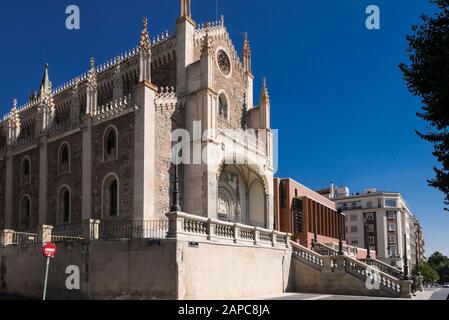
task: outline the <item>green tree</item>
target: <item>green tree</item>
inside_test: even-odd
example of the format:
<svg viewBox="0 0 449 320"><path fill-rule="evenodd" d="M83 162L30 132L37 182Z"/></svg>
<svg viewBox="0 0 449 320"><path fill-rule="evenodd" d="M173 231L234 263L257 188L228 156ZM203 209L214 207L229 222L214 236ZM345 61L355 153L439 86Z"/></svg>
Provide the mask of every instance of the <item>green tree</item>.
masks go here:
<svg viewBox="0 0 449 320"><path fill-rule="evenodd" d="M438 7L438 12L433 16L422 15L422 25L412 27L413 33L407 37L409 44L408 50L410 65L401 64L400 67L410 92L420 97L423 105L422 111L416 114L429 123L425 133L416 131L419 136L434 145L434 150L433 154L441 165L441 169L434 166L435 178L428 181L429 185L438 189L445 194L446 210L449 210L449 123L449 0L429 0Z"/></svg>
<svg viewBox="0 0 449 320"><path fill-rule="evenodd" d="M428 262L429 266L431 267L438 273L440 282L444 283L449 282L449 258L439 252L435 252L432 256L429 257Z"/></svg>
<svg viewBox="0 0 449 320"><path fill-rule="evenodd" d="M440 278L438 272L432 268L432 267L429 263L425 262L421 264L420 265L420 272L423 277L424 282L432 282L439 281ZM412 273L416 274L416 265Z"/></svg>

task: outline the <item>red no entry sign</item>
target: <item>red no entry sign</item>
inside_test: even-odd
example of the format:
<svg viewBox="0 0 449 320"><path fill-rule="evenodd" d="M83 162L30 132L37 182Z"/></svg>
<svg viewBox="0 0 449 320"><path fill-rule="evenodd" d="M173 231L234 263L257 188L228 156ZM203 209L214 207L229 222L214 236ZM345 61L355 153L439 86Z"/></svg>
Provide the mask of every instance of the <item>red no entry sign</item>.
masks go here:
<svg viewBox="0 0 449 320"><path fill-rule="evenodd" d="M48 243L46 244L45 244L42 250L43 251L43 255L48 258L52 258L56 256L57 250L56 245L52 243Z"/></svg>

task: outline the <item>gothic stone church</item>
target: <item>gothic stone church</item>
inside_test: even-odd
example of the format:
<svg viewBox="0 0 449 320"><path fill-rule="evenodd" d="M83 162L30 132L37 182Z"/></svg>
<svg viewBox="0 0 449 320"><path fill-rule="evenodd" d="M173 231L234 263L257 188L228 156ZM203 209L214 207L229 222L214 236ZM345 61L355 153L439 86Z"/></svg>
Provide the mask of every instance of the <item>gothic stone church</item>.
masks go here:
<svg viewBox="0 0 449 320"><path fill-rule="evenodd" d="M150 41L145 18L139 46L98 67L92 58L89 71L56 89L52 88L47 65L39 90L33 94L25 105L18 107L15 99L11 111L0 121L0 229L33 230L39 225L54 225L75 224L87 219L155 220L163 218L171 209L174 168L172 152L182 159L179 171L181 205L184 212L206 217L264 227L272 229L274 224L273 201L273 135L270 126L270 102L265 80L258 106L253 103L253 75L251 69L251 50L246 36L241 59L236 51L222 19L216 22L198 25L191 18L190 0L180 0L180 16L176 22L176 32L163 34ZM173 138L172 132L188 132L180 137ZM172 151L175 144L182 144L182 150Z"/></svg>

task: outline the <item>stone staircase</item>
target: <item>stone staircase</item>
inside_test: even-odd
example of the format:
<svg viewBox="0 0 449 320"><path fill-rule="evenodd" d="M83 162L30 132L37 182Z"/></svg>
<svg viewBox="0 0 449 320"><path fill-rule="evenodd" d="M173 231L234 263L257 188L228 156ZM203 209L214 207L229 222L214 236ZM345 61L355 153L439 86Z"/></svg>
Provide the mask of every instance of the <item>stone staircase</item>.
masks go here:
<svg viewBox="0 0 449 320"><path fill-rule="evenodd" d="M370 259L365 262L360 261L348 255L338 255L338 251L323 244L318 244L315 248L316 252L291 241L292 251L292 263L291 282L295 291L314 293L351 295L385 297L412 298L411 289L412 281L402 280L396 269L393 268L374 259ZM397 272L393 275L386 272L393 272L390 268Z"/></svg>

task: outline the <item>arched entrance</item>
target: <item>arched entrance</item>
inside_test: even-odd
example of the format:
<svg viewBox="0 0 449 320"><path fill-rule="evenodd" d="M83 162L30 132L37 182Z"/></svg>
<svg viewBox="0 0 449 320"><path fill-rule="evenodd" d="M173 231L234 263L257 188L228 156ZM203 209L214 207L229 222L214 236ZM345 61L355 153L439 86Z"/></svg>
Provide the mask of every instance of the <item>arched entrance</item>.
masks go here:
<svg viewBox="0 0 449 320"><path fill-rule="evenodd" d="M236 222L248 225L258 226L267 228L267 210L268 190L265 179L257 171L257 169L245 164L222 164L218 180L217 201L218 219L223 221Z"/></svg>

